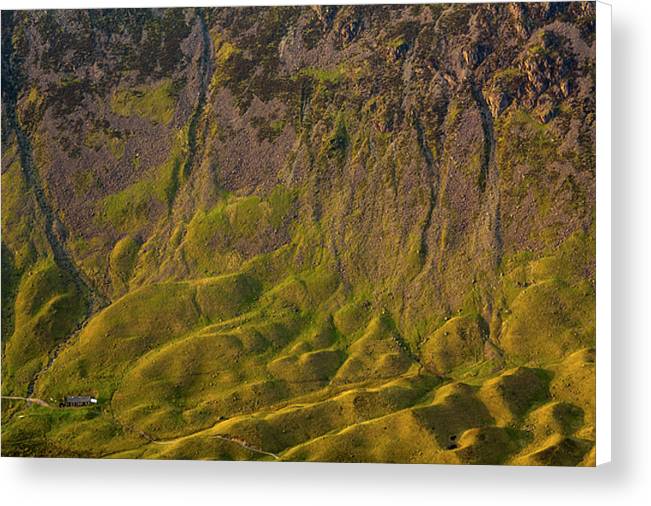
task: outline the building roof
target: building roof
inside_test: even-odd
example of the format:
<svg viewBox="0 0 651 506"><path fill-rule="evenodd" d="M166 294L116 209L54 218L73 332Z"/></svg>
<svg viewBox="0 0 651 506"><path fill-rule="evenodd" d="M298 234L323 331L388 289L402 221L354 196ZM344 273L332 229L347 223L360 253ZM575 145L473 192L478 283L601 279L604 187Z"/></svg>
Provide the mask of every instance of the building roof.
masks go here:
<svg viewBox="0 0 651 506"><path fill-rule="evenodd" d="M67 396L66 398L66 402L91 402L92 398L93 400L94 398L90 396Z"/></svg>

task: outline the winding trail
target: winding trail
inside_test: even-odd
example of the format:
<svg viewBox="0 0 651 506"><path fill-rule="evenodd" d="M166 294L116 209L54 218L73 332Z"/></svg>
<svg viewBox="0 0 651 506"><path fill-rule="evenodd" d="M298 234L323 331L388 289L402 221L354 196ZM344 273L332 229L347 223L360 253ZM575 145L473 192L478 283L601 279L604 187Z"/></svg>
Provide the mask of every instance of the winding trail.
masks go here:
<svg viewBox="0 0 651 506"><path fill-rule="evenodd" d="M53 407L45 401L41 399L29 397L11 396L2 396L1 398L4 400L19 400L24 401L31 404L35 404L39 405L43 407Z"/></svg>
<svg viewBox="0 0 651 506"><path fill-rule="evenodd" d="M274 453L270 452L254 447L250 445L244 441L237 438L232 438L227 436L217 435L209 436L209 437L233 443L238 445L248 450L258 453L273 457L275 460L279 460L280 456Z"/></svg>
<svg viewBox="0 0 651 506"><path fill-rule="evenodd" d="M182 439L198 437L202 437L208 439L216 439L235 444L252 452L272 457L276 460L280 460L280 456L272 452L269 452L251 445L251 444L241 439L224 435L216 434L203 436L195 434L189 434L191 435L184 436L180 438L176 438L171 440L151 440L150 444L165 445L173 444Z"/></svg>

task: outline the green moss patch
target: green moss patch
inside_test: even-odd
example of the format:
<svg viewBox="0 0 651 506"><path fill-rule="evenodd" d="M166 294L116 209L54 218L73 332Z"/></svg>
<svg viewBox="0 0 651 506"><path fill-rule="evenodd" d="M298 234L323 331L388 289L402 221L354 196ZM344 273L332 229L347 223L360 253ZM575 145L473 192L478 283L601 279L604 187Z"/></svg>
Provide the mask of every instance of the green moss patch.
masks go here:
<svg viewBox="0 0 651 506"><path fill-rule="evenodd" d="M147 86L141 86L131 89L122 89L117 91L112 95L110 105L113 112L118 115L126 117L135 116L140 116L152 122L167 125L171 122L175 111L176 101L174 88L172 80L168 79L163 79L157 83Z"/></svg>

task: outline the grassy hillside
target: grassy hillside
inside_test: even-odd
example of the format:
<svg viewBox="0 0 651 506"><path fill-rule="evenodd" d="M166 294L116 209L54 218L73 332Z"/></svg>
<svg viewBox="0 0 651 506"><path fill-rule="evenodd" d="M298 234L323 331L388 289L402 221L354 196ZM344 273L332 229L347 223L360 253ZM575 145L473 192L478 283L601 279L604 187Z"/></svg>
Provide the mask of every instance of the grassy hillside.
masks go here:
<svg viewBox="0 0 651 506"><path fill-rule="evenodd" d="M2 395L44 400L46 405L2 398L2 455L72 456L132 458L302 460L539 465L594 465L595 212L594 199L594 5L560 4L370 6L3 12L2 265ZM99 404L82 408L58 408L66 395L96 395Z"/></svg>

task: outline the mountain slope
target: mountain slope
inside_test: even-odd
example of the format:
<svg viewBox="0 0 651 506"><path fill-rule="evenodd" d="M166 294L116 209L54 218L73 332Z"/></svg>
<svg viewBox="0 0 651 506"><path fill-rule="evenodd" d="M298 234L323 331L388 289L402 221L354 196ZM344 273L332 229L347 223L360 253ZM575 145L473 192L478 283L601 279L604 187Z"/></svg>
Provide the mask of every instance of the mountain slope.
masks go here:
<svg viewBox="0 0 651 506"><path fill-rule="evenodd" d="M46 399L85 393L99 396L99 408L54 410L3 402L3 453L168 458L299 459L593 465L594 425L594 120L594 3L307 7L3 12L2 244L3 248L3 395L32 395Z"/></svg>

